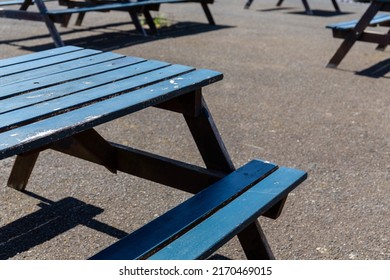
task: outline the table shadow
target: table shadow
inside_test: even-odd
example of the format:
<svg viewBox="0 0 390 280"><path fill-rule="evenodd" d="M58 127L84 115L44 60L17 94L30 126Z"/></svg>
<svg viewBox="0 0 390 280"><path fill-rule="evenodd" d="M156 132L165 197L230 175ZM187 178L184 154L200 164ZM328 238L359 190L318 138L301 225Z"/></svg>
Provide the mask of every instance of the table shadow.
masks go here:
<svg viewBox="0 0 390 280"><path fill-rule="evenodd" d="M61 234L80 225L102 232L118 239L125 237L128 233L96 220L94 218L105 210L72 197L67 197L58 201L54 202L30 192L25 191L26 194L41 201L38 205L41 209L6 225L0 228L0 259L9 259L20 253L25 252L34 247L52 239Z"/></svg>
<svg viewBox="0 0 390 280"><path fill-rule="evenodd" d="M356 75L367 76L367 77L376 78L390 78L390 76L386 76L390 71L390 59L386 59L366 69L356 72Z"/></svg>
<svg viewBox="0 0 390 280"><path fill-rule="evenodd" d="M227 28L233 28L236 26L220 25L212 25L204 23L192 22L186 21L188 22L178 22L166 27L162 27L158 29L158 34L149 34L147 37L140 34L135 30L125 30L127 31L118 30L117 27L124 25L128 25L128 22L117 23L90 27L82 29L71 29L60 33L65 45L71 45L86 48L90 48L105 51L111 51L122 48L169 38L173 38L186 36L215 31ZM53 42L42 44L35 44L32 46L28 46L22 43L31 40L38 40L51 38L49 34L45 35L35 35L19 39L0 40L0 44L6 44L19 47L19 48L30 51L40 51L55 47ZM66 35L72 35L75 34L79 34L81 35L74 39L66 39ZM86 32L95 34L83 36Z"/></svg>
<svg viewBox="0 0 390 280"><path fill-rule="evenodd" d="M303 10L302 11L298 11L288 12L288 13L292 14L309 16L328 17L341 16L345 15L352 14L352 12L345 12L341 11L341 12L325 10L312 9L312 14L305 13L307 12Z"/></svg>

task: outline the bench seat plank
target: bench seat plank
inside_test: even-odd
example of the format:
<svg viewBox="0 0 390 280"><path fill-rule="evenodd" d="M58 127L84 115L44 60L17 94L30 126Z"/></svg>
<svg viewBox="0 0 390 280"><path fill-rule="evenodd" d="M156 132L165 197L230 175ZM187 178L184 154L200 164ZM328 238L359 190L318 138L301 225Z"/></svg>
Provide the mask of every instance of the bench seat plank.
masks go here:
<svg viewBox="0 0 390 280"><path fill-rule="evenodd" d="M0 68L0 75L2 78L7 76L13 74L24 72L35 69L68 61L84 57L86 57L102 52L100 51L86 49L82 50L54 56L47 59L41 59L28 62L14 65L7 66Z"/></svg>
<svg viewBox="0 0 390 280"><path fill-rule="evenodd" d="M340 30L352 30L356 25L358 21L359 20L353 20L349 21L343 22L327 25L326 28ZM390 21L390 15L386 14L378 14L370 21L369 25L376 25Z"/></svg>
<svg viewBox="0 0 390 280"><path fill-rule="evenodd" d="M66 96L47 101L6 113L0 114L0 131L6 130L12 127L18 126L38 120L47 117L54 115L93 103L127 91L130 91L142 86L149 85L144 81L147 79L149 84L155 83L187 72L194 69L190 67L179 65L174 65L164 68L164 72L158 69L167 65L159 61L154 64L150 60L144 68L129 67L133 76L126 75L118 78L125 78L114 83L110 82L114 78L106 73L92 77L96 79L88 78L68 83L64 85L59 85L59 88L63 88L67 91L57 91L57 95L63 94L67 92ZM99 76L108 76L109 80L104 80L103 85L86 90L79 91L85 87L90 87L99 82ZM112 71L113 75L122 73L126 73L122 68L117 71ZM30 98L34 98L34 96L41 97L42 93L34 92ZM52 93L49 88L49 93L45 97L53 98ZM145 71L148 73L136 75ZM70 94L70 89L76 93ZM157 68L156 70L149 72L149 71ZM74 84L75 88L71 88Z"/></svg>
<svg viewBox="0 0 390 280"><path fill-rule="evenodd" d="M39 102L45 101L74 93L86 89L100 86L110 82L127 78L146 72L158 69L170 65L167 63L152 61L148 61L140 62L136 60L128 59L122 59L115 63L110 62L102 64L94 65L65 72L62 72L25 82L21 86L17 87L12 84L3 87L0 94L0 104L5 107L0 108L0 112L5 112L11 109L17 109L19 106L24 107L26 103L26 99L30 99L29 106ZM30 102L32 98L36 102ZM135 71L133 73L125 71Z"/></svg>
<svg viewBox="0 0 390 280"><path fill-rule="evenodd" d="M93 260L102 259L140 259L165 243L171 241L178 234L182 231L198 222L219 209L223 204L227 203L276 169L274 164L254 160L233 172L191 198L157 218L143 227L124 238L92 257Z"/></svg>
<svg viewBox="0 0 390 280"><path fill-rule="evenodd" d="M64 46L66 47L61 47L53 49L38 52L9 58L0 60L0 68L3 67L21 63L25 63L31 61L49 57L67 53L70 52L81 50L83 48L72 46Z"/></svg>
<svg viewBox="0 0 390 280"><path fill-rule="evenodd" d="M63 73L67 71L77 71L82 73L89 66L93 68L101 67L104 68L110 66L115 67L115 64L122 64L141 61L141 59L137 60L136 58L129 58L119 55L108 53L98 53L98 54L74 60L67 61L62 63L42 67L33 71L29 71L17 73L2 78L2 86L7 87L8 92L9 93L3 96L11 96L15 93L42 87L47 85L47 81L52 79L53 84L60 79L56 77L63 77ZM96 71L101 71L100 69L96 69ZM117 60L121 58L124 60ZM6 92L4 88L4 93Z"/></svg>
<svg viewBox="0 0 390 280"><path fill-rule="evenodd" d="M299 170L281 167L271 174L211 216L148 258L152 260L180 260L203 259L207 258L217 249L227 242L279 201L285 197L306 178L306 173Z"/></svg>
<svg viewBox="0 0 390 280"><path fill-rule="evenodd" d="M0 159L21 153L26 150L30 150L46 144L78 133L94 127L101 124L151 106L161 103L198 89L222 79L223 75L219 72L205 69L199 69L150 86L139 89L80 108L70 111L65 111L60 115L29 124L0 133Z"/></svg>

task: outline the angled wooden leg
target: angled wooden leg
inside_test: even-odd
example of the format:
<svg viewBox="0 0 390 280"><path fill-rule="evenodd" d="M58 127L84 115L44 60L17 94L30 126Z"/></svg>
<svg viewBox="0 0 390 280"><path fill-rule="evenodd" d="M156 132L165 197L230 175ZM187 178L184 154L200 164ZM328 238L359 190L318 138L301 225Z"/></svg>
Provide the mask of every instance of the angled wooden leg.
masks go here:
<svg viewBox="0 0 390 280"><path fill-rule="evenodd" d="M184 116L207 168L222 171L228 171L232 172L235 169L229 155L218 131L204 99L202 97L200 113L198 116ZM255 221L237 235L244 251L248 259L274 259L273 255L259 223Z"/></svg>
<svg viewBox="0 0 390 280"><path fill-rule="evenodd" d="M59 33L56 28L54 23L47 14L47 9L45 5L42 0L35 0L35 4L36 4L41 14L44 15L45 23L53 40L56 47L61 47L65 45L62 40Z"/></svg>
<svg viewBox="0 0 390 280"><path fill-rule="evenodd" d="M76 26L81 26L82 24L82 22L85 16L85 12L81 12L83 13L79 13L75 23Z"/></svg>
<svg viewBox="0 0 390 280"><path fill-rule="evenodd" d="M185 119L207 168L209 169L221 171L226 172L231 172L235 170L234 166L229 156L225 146L223 142L217 129L213 119L208 109L204 99L202 97L202 105L200 115L196 117L184 115Z"/></svg>
<svg viewBox="0 0 390 280"><path fill-rule="evenodd" d="M148 24L150 31L153 34L157 34L158 32L157 28L154 22L153 18L150 13L150 10L145 8L143 11L144 16L147 24Z"/></svg>
<svg viewBox="0 0 390 280"><path fill-rule="evenodd" d="M27 184L37 159L39 155L39 152L32 152L34 153L23 154L17 156L12 169L7 185L12 188L21 191L25 190Z"/></svg>
<svg viewBox="0 0 390 280"><path fill-rule="evenodd" d="M276 6L280 7L282 4L284 0L279 0L276 5Z"/></svg>
<svg viewBox="0 0 390 280"><path fill-rule="evenodd" d="M330 60L327 65L328 68L336 68L352 47L361 35L372 19L382 7L382 3L377 2L373 1L368 8L356 25L354 29L350 31L336 52Z"/></svg>
<svg viewBox="0 0 390 280"><path fill-rule="evenodd" d="M312 15L313 13L307 1L308 0L302 0L302 2L304 6L306 13L307 14Z"/></svg>
<svg viewBox="0 0 390 280"><path fill-rule="evenodd" d="M237 235L246 255L248 260L271 260L275 259L271 249L263 231L258 221L256 221L248 226L241 232Z"/></svg>
<svg viewBox="0 0 390 280"><path fill-rule="evenodd" d="M201 4L205 13L206 16L208 20L210 25L215 25L215 22L209 8L207 3L202 2Z"/></svg>
<svg viewBox="0 0 390 280"><path fill-rule="evenodd" d="M341 11L338 4L336 0L332 0L333 5L336 11L340 13Z"/></svg>
<svg viewBox="0 0 390 280"><path fill-rule="evenodd" d="M248 0L245 5L244 7L245 9L249 9L249 8L251 5L253 1L254 0Z"/></svg>
<svg viewBox="0 0 390 280"><path fill-rule="evenodd" d="M132 20L132 21L136 28L136 30L144 36L147 37L147 34L145 30L142 26L138 17L137 13L133 11L129 11L129 14Z"/></svg>

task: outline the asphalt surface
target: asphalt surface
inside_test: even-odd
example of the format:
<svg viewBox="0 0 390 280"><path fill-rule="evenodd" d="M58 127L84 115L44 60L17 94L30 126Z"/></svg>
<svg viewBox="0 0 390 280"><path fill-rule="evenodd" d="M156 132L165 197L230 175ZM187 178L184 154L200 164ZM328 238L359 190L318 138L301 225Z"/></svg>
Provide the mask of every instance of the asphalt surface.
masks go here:
<svg viewBox="0 0 390 280"><path fill-rule="evenodd" d="M390 259L390 72L389 50L376 51L374 44L358 42L336 70L324 67L342 41L332 38L331 31L325 28L326 24L359 18L368 5L341 2L342 15L335 15L331 1L310 1L315 16L304 15L301 0L287 0L281 9L275 9L275 1L254 1L249 11L243 9L245 1L216 0L211 9L217 25L209 27L199 4L164 5L158 15L170 26L161 28L158 36L142 37L137 34L126 13L87 14L82 27L76 27L71 23L68 28L58 27L66 45L74 45L222 71L225 75L223 80L204 89L204 95L236 168L255 157L307 171L310 177L290 195L279 220L259 219L277 259ZM41 154L28 186L28 193L22 193L6 187L7 177L12 166L13 158L0 161L2 187L0 191L0 259L85 259L188 198L188 194L123 174L113 175L101 167L50 151ZM196 164L203 164L181 115L155 109L148 109L97 128L100 133L110 140ZM43 23L0 19L0 59L52 48L53 44ZM233 239L218 251L216 258L244 259L238 240Z"/></svg>

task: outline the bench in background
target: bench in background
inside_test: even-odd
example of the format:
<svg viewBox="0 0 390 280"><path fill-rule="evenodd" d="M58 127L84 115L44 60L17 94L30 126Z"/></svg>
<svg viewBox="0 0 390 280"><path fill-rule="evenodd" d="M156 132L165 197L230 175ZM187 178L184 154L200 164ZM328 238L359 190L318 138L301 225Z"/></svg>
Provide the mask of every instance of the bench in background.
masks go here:
<svg viewBox="0 0 390 280"><path fill-rule="evenodd" d="M366 11L359 20L355 20L333 24L326 26L327 28L332 29L333 37L345 39L328 63L327 68L336 68L352 47L356 41L368 42L378 44L377 49L383 51L390 42L390 30L386 33L381 33L367 30L368 27L381 26L390 27L390 14L378 14L379 11L383 11L390 12L390 0L373 0Z"/></svg>
<svg viewBox="0 0 390 280"><path fill-rule="evenodd" d="M16 0L10 0L3 4L3 6L16 5L20 5L20 10L8 9L0 9L0 17L25 20L40 21L45 22L56 47L65 46L54 23L59 23L64 26L68 25L71 15L74 14L79 14L76 24L80 25L86 12L92 12L124 11L128 12L138 32L146 36L147 34L139 20L138 14L144 14L147 23L154 34L157 30L152 17L149 11L158 11L161 4L192 3L200 3L210 24L214 25L215 22L209 9L208 5L213 3L215 0L138 0L137 2L103 1L105 0L92 2L86 1L59 0L59 5L66 6L66 8L54 9L48 9L45 4L45 0L26 0L22 1ZM38 11L27 11L29 7L34 4L38 7Z"/></svg>

